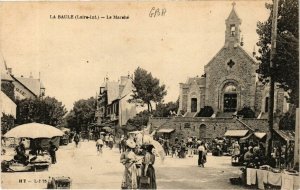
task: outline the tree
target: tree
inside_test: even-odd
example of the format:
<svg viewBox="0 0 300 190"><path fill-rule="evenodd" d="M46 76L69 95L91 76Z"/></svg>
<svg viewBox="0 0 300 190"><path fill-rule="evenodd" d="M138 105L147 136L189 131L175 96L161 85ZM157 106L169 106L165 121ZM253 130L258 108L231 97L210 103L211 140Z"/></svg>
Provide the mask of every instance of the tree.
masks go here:
<svg viewBox="0 0 300 190"><path fill-rule="evenodd" d="M204 106L204 107L200 109L200 111L197 115L196 117L211 117L213 115L214 111L212 107L210 106Z"/></svg>
<svg viewBox="0 0 300 190"><path fill-rule="evenodd" d="M14 127L14 117L11 115L3 113L2 117L1 118L1 130L2 134L4 134L9 130Z"/></svg>
<svg viewBox="0 0 300 190"><path fill-rule="evenodd" d="M15 101L14 84L12 82L1 82L1 91L5 92L3 93L5 94L13 101Z"/></svg>
<svg viewBox="0 0 300 190"><path fill-rule="evenodd" d="M238 114L236 115L240 115L244 117L242 118L255 118L255 113L250 107L246 106L244 107L236 113Z"/></svg>
<svg viewBox="0 0 300 190"><path fill-rule="evenodd" d="M296 114L294 113L287 112L287 114L286 112L280 120L279 123L279 129L282 130L295 130L295 124L296 118Z"/></svg>
<svg viewBox="0 0 300 190"><path fill-rule="evenodd" d="M133 118L128 120L126 125L127 131L140 130L141 130L141 127L147 125L148 121L149 121L150 113L146 110L144 111L139 113L134 117Z"/></svg>
<svg viewBox="0 0 300 190"><path fill-rule="evenodd" d="M52 97L46 97L43 99L29 99L17 100L16 102L17 106L17 110L16 123L19 124L23 124L27 123L34 122L42 123L54 126L60 125L63 120L63 116L67 113L66 109L62 103Z"/></svg>
<svg viewBox="0 0 300 190"><path fill-rule="evenodd" d="M260 56L257 56L257 58L260 63L259 69L257 71L260 75L260 80L264 82L268 82L268 77L272 74L275 82L280 84L280 88L281 87L288 92L289 96L288 101L298 106L299 104L299 28L298 21L299 23L298 6L298 1L290 0L279 0L278 13L278 22L276 54L273 63L274 61L272 72L270 69L270 58L271 36L273 4L266 3L266 8L270 10L271 13L267 21L263 22L258 22L257 27L257 33L259 36L259 42L257 42L259 49Z"/></svg>
<svg viewBox="0 0 300 190"><path fill-rule="evenodd" d="M156 117L167 117L171 115L175 112L176 113L179 107L179 100L175 101L177 102L169 102L165 104L163 103L158 103L156 107L156 109L157 110L153 111L153 116Z"/></svg>
<svg viewBox="0 0 300 190"><path fill-rule="evenodd" d="M95 119L96 105L96 99L93 97L90 98L85 100L86 99L82 99L75 102L73 108L68 114L66 117L67 123L69 128L76 128L76 131L80 132L82 128L86 128L90 125L89 124L93 123Z"/></svg>
<svg viewBox="0 0 300 190"><path fill-rule="evenodd" d="M139 67L135 70L134 75L133 84L135 88L133 91L133 94L131 99L129 99L129 102L138 103L144 105L145 103L148 107L148 111L152 113L152 107L151 102L160 103L163 99L164 97L167 93L165 89L165 85L159 85L160 82L159 79L153 77L151 73L149 73L145 70Z"/></svg>

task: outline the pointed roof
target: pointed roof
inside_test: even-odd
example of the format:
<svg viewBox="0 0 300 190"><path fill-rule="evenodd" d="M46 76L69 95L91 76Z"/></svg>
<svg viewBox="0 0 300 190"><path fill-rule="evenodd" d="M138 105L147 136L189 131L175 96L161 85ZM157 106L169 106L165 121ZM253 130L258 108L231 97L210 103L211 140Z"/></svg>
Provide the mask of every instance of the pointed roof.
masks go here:
<svg viewBox="0 0 300 190"><path fill-rule="evenodd" d="M110 104L115 100L119 98L119 83L114 81L108 81L106 84L107 94L108 104Z"/></svg>
<svg viewBox="0 0 300 190"><path fill-rule="evenodd" d="M205 86L205 78L203 77L191 77L193 78L188 78L187 82L186 83L186 84L190 84L189 85L193 83L193 82L197 82L195 83L200 86Z"/></svg>
<svg viewBox="0 0 300 190"><path fill-rule="evenodd" d="M1 62L0 69L1 67L1 80L6 81L13 81L13 79L9 73L8 70L5 60L3 59Z"/></svg>
<svg viewBox="0 0 300 190"><path fill-rule="evenodd" d="M236 3L234 2L233 1L232 6L233 6L231 11L227 19L226 20L226 21L231 20L241 20L235 10L235 7Z"/></svg>

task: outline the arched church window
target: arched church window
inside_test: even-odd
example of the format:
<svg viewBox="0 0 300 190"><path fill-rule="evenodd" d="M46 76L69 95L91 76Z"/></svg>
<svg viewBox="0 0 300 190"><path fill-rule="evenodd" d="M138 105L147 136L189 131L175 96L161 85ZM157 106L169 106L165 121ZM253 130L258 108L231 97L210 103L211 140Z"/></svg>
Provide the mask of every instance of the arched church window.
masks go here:
<svg viewBox="0 0 300 190"><path fill-rule="evenodd" d="M222 111L227 112L235 112L237 108L237 90L235 85L231 83L228 83L224 88L223 106L224 110Z"/></svg>

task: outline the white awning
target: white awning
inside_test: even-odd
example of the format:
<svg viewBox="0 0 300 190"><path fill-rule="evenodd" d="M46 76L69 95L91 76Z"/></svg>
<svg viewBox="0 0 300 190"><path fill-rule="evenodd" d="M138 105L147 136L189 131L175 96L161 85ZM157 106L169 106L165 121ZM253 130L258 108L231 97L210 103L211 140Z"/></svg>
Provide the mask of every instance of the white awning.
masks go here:
<svg viewBox="0 0 300 190"><path fill-rule="evenodd" d="M170 133L174 131L176 129L161 129L156 132L160 133Z"/></svg>
<svg viewBox="0 0 300 190"><path fill-rule="evenodd" d="M254 134L257 138L262 139L264 136L265 138L266 133L262 132L255 132Z"/></svg>
<svg viewBox="0 0 300 190"><path fill-rule="evenodd" d="M1 91L0 98L1 96L1 117L3 113L9 115L14 116L12 117L16 118L16 105L5 93Z"/></svg>
<svg viewBox="0 0 300 190"><path fill-rule="evenodd" d="M224 135L224 136L231 137L244 137L246 134L247 136L248 130L227 130L225 134Z"/></svg>

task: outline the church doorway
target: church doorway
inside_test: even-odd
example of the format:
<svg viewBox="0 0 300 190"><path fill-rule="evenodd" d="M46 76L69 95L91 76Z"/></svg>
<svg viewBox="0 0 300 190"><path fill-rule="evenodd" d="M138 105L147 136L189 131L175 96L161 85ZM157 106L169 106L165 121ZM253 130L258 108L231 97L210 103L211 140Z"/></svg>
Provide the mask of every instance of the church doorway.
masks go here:
<svg viewBox="0 0 300 190"><path fill-rule="evenodd" d="M224 112L234 112L236 111L237 103L237 94L224 94Z"/></svg>
<svg viewBox="0 0 300 190"><path fill-rule="evenodd" d="M206 127L207 129L206 125L202 124L200 125L199 136L202 141L204 138L206 138Z"/></svg>
<svg viewBox="0 0 300 190"><path fill-rule="evenodd" d="M191 112L197 112L197 98L191 98Z"/></svg>
<svg viewBox="0 0 300 190"><path fill-rule="evenodd" d="M226 112L235 112L237 109L237 93L236 88L233 84L229 84L225 87L224 91L223 104L223 111Z"/></svg>

